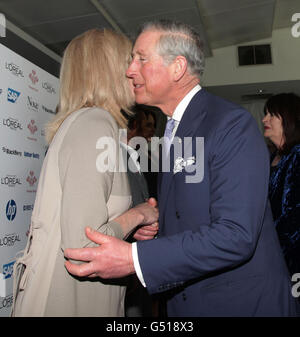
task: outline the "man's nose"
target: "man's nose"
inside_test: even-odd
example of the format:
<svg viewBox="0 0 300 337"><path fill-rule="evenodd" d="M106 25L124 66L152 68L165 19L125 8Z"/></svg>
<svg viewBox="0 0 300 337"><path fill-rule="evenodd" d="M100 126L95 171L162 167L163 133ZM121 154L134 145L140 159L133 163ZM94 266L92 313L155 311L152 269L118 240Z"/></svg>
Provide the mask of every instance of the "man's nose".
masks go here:
<svg viewBox="0 0 300 337"><path fill-rule="evenodd" d="M135 62L136 61L132 60L129 65L126 72L126 76L129 78L133 78L136 71L136 67Z"/></svg>

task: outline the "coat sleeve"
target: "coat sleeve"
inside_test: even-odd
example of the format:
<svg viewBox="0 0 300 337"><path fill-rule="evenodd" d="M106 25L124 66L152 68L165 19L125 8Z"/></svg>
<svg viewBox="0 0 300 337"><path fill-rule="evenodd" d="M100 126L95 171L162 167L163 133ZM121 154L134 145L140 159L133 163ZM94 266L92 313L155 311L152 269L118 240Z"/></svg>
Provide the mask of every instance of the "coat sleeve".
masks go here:
<svg viewBox="0 0 300 337"><path fill-rule="evenodd" d="M187 230L171 236L159 238L148 242L138 242L138 256L145 282L150 293L163 291L208 274L232 268L248 260L254 252L262 226L267 200L269 172L269 158L266 146L254 120L249 114L243 110L230 111L214 129L210 139L206 139L206 144L210 143L209 152L205 157L209 162L209 172L203 173L210 181L210 205L211 223L199 226L190 226L198 230ZM201 211L200 205L196 211Z"/></svg>
<svg viewBox="0 0 300 337"><path fill-rule="evenodd" d="M113 221L109 222L109 214L107 204L112 189L114 174L111 169L100 173L96 166L97 157L101 154L101 150L96 149L96 144L99 137L109 137L116 141L117 127L113 121L105 116L106 112L98 109L86 112L77 118L70 127L67 135L66 135L59 154L59 167L62 190L62 199L60 221L61 219L61 241L62 249L69 248L79 248L92 245L85 235L85 227L89 226L96 230L108 235L115 236L122 239L124 235L119 224Z"/></svg>
<svg viewBox="0 0 300 337"><path fill-rule="evenodd" d="M291 274L293 274L300 271L300 263L299 259L300 249L300 146L298 146L291 155L287 169L284 183L282 199L282 208L280 217L276 219L275 224L281 245Z"/></svg>

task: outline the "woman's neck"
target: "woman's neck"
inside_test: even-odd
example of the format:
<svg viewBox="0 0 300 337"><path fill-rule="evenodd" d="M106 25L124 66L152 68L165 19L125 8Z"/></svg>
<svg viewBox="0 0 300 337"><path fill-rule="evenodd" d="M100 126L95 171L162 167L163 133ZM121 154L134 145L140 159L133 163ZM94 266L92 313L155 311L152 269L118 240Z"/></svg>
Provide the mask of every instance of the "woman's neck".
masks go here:
<svg viewBox="0 0 300 337"><path fill-rule="evenodd" d="M283 146L285 141L284 142L283 136L279 137L274 137L272 140L270 137L270 139L277 149L277 151L281 150Z"/></svg>

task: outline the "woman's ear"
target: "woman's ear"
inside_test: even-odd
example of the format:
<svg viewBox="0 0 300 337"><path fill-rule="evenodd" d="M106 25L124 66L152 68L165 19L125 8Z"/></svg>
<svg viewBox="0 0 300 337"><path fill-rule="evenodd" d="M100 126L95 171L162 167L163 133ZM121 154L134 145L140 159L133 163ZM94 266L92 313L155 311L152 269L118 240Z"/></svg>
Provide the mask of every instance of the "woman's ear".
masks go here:
<svg viewBox="0 0 300 337"><path fill-rule="evenodd" d="M173 62L173 67L174 65L173 72L174 80L177 81L179 81L187 71L187 61L185 57L183 56L177 56Z"/></svg>

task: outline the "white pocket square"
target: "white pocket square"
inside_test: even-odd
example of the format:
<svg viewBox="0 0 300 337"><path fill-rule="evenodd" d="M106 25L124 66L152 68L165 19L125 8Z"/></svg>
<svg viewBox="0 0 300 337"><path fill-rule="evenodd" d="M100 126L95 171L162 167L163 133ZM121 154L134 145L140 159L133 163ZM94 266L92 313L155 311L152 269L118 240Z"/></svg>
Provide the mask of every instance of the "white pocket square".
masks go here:
<svg viewBox="0 0 300 337"><path fill-rule="evenodd" d="M185 160L184 158L180 157L179 157L175 160L173 172L175 174L179 172L182 172L183 168L187 166L191 165L195 163L195 156L191 156L193 157L190 157Z"/></svg>

